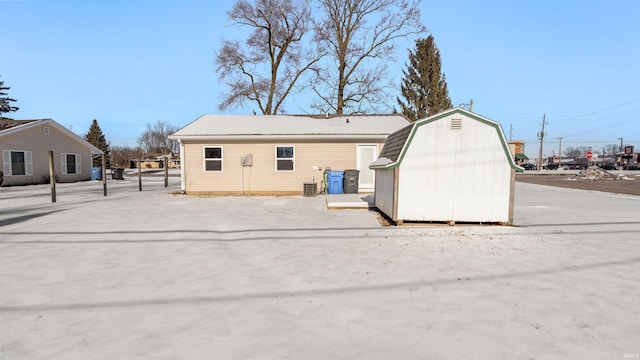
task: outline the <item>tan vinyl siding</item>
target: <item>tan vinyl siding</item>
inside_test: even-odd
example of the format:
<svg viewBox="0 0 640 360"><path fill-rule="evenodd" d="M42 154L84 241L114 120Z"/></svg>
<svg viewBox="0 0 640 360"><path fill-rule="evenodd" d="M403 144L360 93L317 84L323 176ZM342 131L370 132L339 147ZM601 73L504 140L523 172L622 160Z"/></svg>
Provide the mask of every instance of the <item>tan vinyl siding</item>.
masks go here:
<svg viewBox="0 0 640 360"><path fill-rule="evenodd" d="M193 194L236 195L243 193L245 195L272 195L303 194L303 182L317 181L319 191L324 169L328 167L334 170L356 169L357 144L375 144L381 149L383 142L379 140L364 141L360 140L337 140L330 142L319 140L284 141L244 141L240 143L233 141L186 141L184 146L186 193ZM204 146L223 147L223 171L204 171L203 150ZM295 160L295 171L276 171L276 146L291 146L295 148L294 156ZM241 167L241 157L251 154L253 166ZM319 169L314 171L314 166Z"/></svg>
<svg viewBox="0 0 640 360"><path fill-rule="evenodd" d="M0 157L3 150L22 151L32 151L33 172L32 176L23 175L19 176L4 176L3 186L7 186L11 185L34 184L42 183L46 182L49 176L48 151L54 151L54 160L55 172L58 182L72 182L90 179L91 153L89 149L60 131L54 126L47 124L42 124L13 133L4 136L0 138ZM62 175L61 166L61 153L68 153L79 154L81 162L80 167L81 172L77 174ZM48 128L48 135L45 135L44 127Z"/></svg>

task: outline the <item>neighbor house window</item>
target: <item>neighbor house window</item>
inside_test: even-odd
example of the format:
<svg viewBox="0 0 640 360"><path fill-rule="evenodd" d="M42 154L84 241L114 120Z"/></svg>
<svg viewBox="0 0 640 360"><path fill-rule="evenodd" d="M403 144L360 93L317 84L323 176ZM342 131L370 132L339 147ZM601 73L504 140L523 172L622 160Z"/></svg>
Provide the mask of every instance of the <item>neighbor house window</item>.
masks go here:
<svg viewBox="0 0 640 360"><path fill-rule="evenodd" d="M222 147L204 147L204 171L222 171Z"/></svg>
<svg viewBox="0 0 640 360"><path fill-rule="evenodd" d="M276 171L294 171L294 163L295 159L294 154L294 146L276 146Z"/></svg>
<svg viewBox="0 0 640 360"><path fill-rule="evenodd" d="M43 134L45 135L49 135L49 129L48 127L44 127L43 130Z"/></svg>
<svg viewBox="0 0 640 360"><path fill-rule="evenodd" d="M3 150L3 172L5 176L9 176L26 175L30 176L33 175L32 152L30 151Z"/></svg>
<svg viewBox="0 0 640 360"><path fill-rule="evenodd" d="M61 164L62 174L81 174L81 169L80 154L66 153L61 153Z"/></svg>

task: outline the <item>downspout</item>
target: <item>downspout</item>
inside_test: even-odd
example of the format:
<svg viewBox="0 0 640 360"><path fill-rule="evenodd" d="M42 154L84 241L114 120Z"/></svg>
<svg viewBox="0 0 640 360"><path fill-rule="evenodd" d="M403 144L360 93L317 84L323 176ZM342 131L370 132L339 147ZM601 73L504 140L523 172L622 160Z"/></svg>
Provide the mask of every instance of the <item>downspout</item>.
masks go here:
<svg viewBox="0 0 640 360"><path fill-rule="evenodd" d="M186 187L185 166L185 147L183 142L182 139L179 139L180 149L180 163L181 185L181 189L182 193L186 193Z"/></svg>

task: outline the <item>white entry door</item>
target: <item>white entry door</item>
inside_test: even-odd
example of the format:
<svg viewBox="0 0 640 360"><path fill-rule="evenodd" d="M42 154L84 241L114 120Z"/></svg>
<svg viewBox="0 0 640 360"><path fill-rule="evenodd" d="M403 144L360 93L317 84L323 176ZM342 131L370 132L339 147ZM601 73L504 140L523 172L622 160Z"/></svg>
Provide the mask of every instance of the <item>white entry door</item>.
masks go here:
<svg viewBox="0 0 640 360"><path fill-rule="evenodd" d="M378 151L378 145L357 145L357 168L359 171L359 191L374 191L375 187L375 178L373 170L369 169L369 165L377 159Z"/></svg>

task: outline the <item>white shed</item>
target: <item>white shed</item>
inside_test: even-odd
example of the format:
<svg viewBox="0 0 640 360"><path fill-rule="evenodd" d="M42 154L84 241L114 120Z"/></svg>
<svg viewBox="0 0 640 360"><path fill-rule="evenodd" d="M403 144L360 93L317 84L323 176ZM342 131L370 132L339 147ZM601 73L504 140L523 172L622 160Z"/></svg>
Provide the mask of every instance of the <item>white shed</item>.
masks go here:
<svg viewBox="0 0 640 360"><path fill-rule="evenodd" d="M522 168L516 165L501 127L498 122L460 108L453 108L418 121L390 135L387 139L379 157L370 167L375 170L375 207L398 224L408 221L431 222L512 223L515 179L515 172L523 172Z"/></svg>

